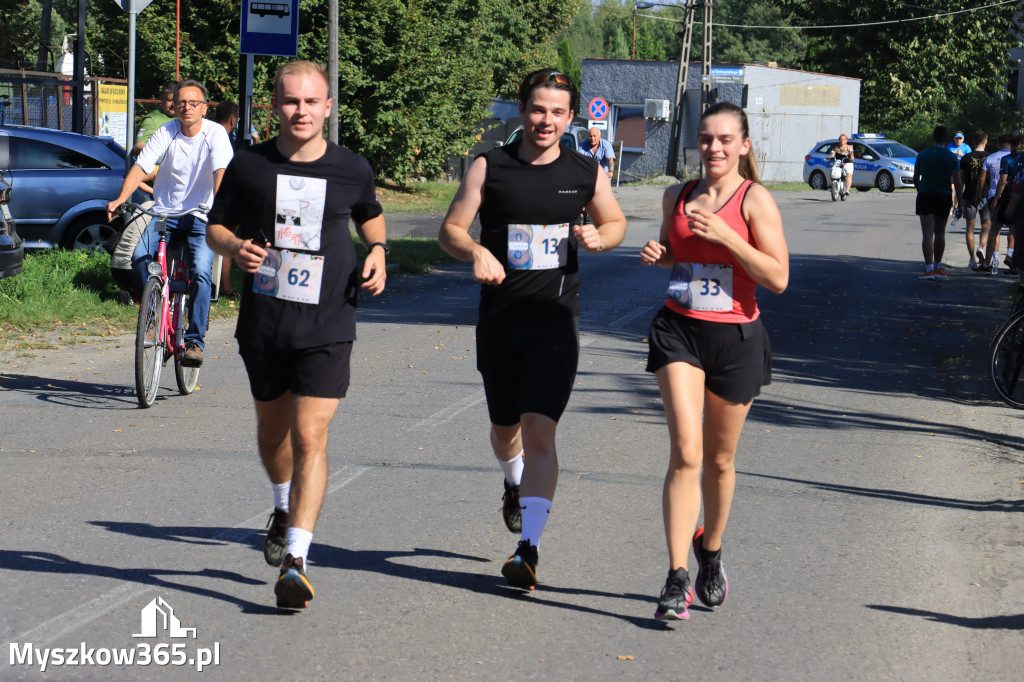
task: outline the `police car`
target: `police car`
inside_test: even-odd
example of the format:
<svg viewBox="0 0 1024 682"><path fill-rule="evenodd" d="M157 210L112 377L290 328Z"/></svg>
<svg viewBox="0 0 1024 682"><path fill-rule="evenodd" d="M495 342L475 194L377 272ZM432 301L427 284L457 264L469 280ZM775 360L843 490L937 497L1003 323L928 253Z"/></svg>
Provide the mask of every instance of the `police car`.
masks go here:
<svg viewBox="0 0 1024 682"><path fill-rule="evenodd" d="M891 192L898 188L912 188L914 167L917 152L881 134L857 133L850 136L849 143L854 149L854 168L853 187L864 192L876 187L885 192ZM820 142L806 155L803 170L803 179L814 189L827 189L830 183L829 174L832 162L828 156L839 143L838 138Z"/></svg>

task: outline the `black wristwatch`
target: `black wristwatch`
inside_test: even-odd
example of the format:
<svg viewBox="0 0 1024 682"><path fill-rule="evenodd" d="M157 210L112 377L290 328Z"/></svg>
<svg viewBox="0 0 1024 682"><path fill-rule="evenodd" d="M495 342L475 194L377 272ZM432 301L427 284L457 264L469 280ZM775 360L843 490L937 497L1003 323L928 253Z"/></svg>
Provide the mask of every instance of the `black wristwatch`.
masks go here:
<svg viewBox="0 0 1024 682"><path fill-rule="evenodd" d="M371 250L375 247L380 246L383 250L386 258L389 254L389 249L388 245L384 242L375 242L370 245L369 250Z"/></svg>

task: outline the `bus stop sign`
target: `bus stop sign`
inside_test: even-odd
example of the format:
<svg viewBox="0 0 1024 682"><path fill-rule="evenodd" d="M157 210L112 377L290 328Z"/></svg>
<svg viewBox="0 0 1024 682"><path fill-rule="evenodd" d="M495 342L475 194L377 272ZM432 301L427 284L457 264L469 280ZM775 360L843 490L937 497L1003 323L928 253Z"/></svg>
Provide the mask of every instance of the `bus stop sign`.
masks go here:
<svg viewBox="0 0 1024 682"><path fill-rule="evenodd" d="M295 57L298 53L298 26L299 0L280 0L273 2L242 0L241 9L240 53L279 56Z"/></svg>

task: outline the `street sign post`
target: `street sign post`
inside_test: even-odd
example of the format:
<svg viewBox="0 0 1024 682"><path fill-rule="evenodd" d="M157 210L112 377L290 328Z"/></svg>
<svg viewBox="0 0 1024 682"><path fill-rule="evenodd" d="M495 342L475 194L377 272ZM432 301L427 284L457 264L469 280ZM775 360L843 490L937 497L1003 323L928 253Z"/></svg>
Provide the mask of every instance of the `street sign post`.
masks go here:
<svg viewBox="0 0 1024 682"><path fill-rule="evenodd" d="M608 104L605 99L598 97L591 100L588 110L589 114L591 120L604 120L608 114Z"/></svg>
<svg viewBox="0 0 1024 682"><path fill-rule="evenodd" d="M135 131L134 113L135 99L135 70L136 38L136 20L138 13L145 9L153 0L115 0L116 4L128 13L129 19L129 53L127 81L128 92L127 97L127 112L126 135L128 155L126 161L126 171L130 169L134 162L131 152L134 145Z"/></svg>

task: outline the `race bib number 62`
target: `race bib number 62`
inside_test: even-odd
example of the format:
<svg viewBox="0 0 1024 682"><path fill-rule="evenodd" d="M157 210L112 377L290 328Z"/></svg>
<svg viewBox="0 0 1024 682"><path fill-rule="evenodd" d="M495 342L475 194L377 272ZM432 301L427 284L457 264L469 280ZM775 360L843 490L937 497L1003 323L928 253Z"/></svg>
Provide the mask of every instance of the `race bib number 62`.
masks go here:
<svg viewBox="0 0 1024 682"><path fill-rule="evenodd" d="M323 272L324 257L268 248L266 257L255 274L253 288L254 292L289 301L312 304L318 304Z"/></svg>

